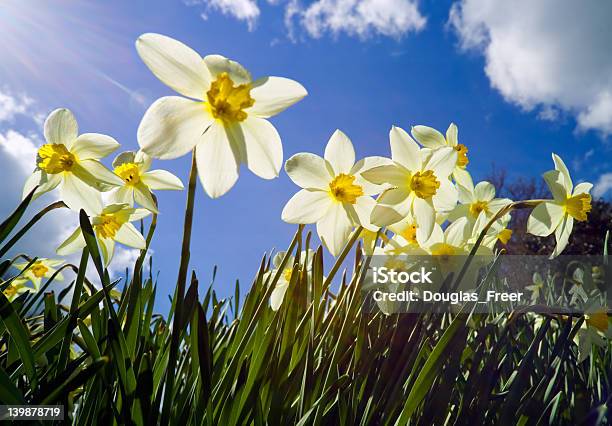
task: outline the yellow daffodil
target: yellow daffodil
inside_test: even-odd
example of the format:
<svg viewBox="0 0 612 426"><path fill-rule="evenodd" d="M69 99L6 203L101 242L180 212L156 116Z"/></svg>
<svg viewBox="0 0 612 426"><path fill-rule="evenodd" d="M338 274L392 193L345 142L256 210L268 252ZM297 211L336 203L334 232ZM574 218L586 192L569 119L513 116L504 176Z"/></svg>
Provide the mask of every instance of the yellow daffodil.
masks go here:
<svg viewBox="0 0 612 426"><path fill-rule="evenodd" d="M43 278L49 278L57 271L57 267L61 266L65 261L42 258L38 258L29 268L25 269L28 266L29 262L19 262L12 265L19 270L24 271L20 276L32 282L35 289L39 289ZM55 280L58 281L63 281L63 276L61 272L56 275Z"/></svg>
<svg viewBox="0 0 612 426"><path fill-rule="evenodd" d="M203 58L189 47L176 40L162 35L149 33L139 37L136 43L137 51L144 62L158 79L185 97L171 96L161 98L154 102L144 115L138 130L138 141L142 149L154 158L171 159L185 155L195 148L199 176L205 190L213 199L224 194L237 182L240 164L244 162L254 174L265 179L277 178L281 167L283 155L281 140L274 126L267 120L303 98L308 93L299 83L285 78L275 77L265 77L252 82L250 73L238 63L219 55L210 55Z"/></svg>
<svg viewBox="0 0 612 426"><path fill-rule="evenodd" d="M472 180L465 167L469 164L468 153L468 148L463 144L458 143L458 127L452 122L448 128L445 136L438 131L430 127L419 125L412 128L411 132L414 138L425 147L434 150L444 147L452 147L457 153L457 157L456 164L453 170L452 175L457 183L464 185L468 185Z"/></svg>
<svg viewBox="0 0 612 426"><path fill-rule="evenodd" d="M142 151L134 152L124 152L117 156L113 162L114 173L123 180L123 185L112 192L110 198L110 203L123 204L128 204L132 207L135 202L154 213L158 213L157 207L152 195L152 190L182 190L184 187L180 179L168 171L162 170L149 170L151 165L151 158Z"/></svg>
<svg viewBox="0 0 612 426"><path fill-rule="evenodd" d="M89 212L95 207L90 201L96 197L98 192L110 189L107 185L120 185L122 180L98 161L116 150L120 146L112 137L95 133L78 134L78 126L74 116L68 109L57 109L50 114L44 123L44 132L46 143L38 149L35 172L26 180L23 192L23 198L38 185L35 195L37 197L59 186L61 199L72 209L77 211L82 208Z"/></svg>
<svg viewBox="0 0 612 426"><path fill-rule="evenodd" d="M272 310L277 311L280 307L283 301L294 271L295 256L289 256L289 258L284 269L281 274L270 297L270 302ZM314 250L308 250L308 252L302 251L300 258L300 269L305 268L306 272L310 274L312 261L314 254ZM270 275L274 276L278 271L281 263L286 253L284 250L276 254L272 260L272 270L267 273L266 277Z"/></svg>
<svg viewBox="0 0 612 426"><path fill-rule="evenodd" d="M34 290L33 288L26 286L27 279L19 277L13 280L3 291L3 293L7 298L11 302L20 295L27 292L33 292Z"/></svg>
<svg viewBox="0 0 612 426"><path fill-rule="evenodd" d="M139 220L149 215L151 211L140 208L133 208L126 204L111 204L91 216L90 220L104 259L105 266L109 265L113 257L116 242L131 247L143 250L146 246L146 242L143 236L130 222ZM83 236L80 226L58 247L57 254L62 255L66 255L71 254L80 250L86 246L85 240Z"/></svg>
<svg viewBox="0 0 612 426"><path fill-rule="evenodd" d="M529 217L527 225L527 232L537 236L548 236L554 232L557 244L550 258L558 256L568 244L574 221L586 221L591 208L591 196L589 192L593 185L586 182L578 184L574 187L566 165L560 157L553 153L552 157L555 165L555 170L548 171L543 176L553 196L553 200L547 200L536 206Z"/></svg>
<svg viewBox="0 0 612 426"><path fill-rule="evenodd" d="M371 196L380 192L383 188L367 181L361 177L361 171L388 162L383 157L368 157L355 163L355 151L349 138L338 129L329 140L323 158L311 153L298 153L286 161L285 168L290 178L302 189L289 200L282 212L282 219L289 223L303 224L316 223L319 236L330 252L335 256L340 252L354 226L372 227L369 220L375 201ZM373 231L378 229L374 226Z"/></svg>
<svg viewBox="0 0 612 426"><path fill-rule="evenodd" d="M393 126L390 132L390 140L393 164L378 166L363 172L364 178L375 184L389 184L393 187L385 191L378 199L371 216L371 223L380 226L388 226L400 221L409 215L415 218L418 224L417 235L420 241L427 241L432 234L436 220L436 212L448 212L454 208L457 202L457 191L449 178L456 162L457 152L449 147L441 148L434 151L427 149L420 149L416 142L403 129Z"/></svg>
<svg viewBox="0 0 612 426"><path fill-rule="evenodd" d="M471 233L473 225L477 229L482 229L489 221L501 209L512 202L509 198L495 198L496 191L494 186L490 183L486 181L479 182L475 187L471 180L465 184L467 185L457 184L459 204L455 208L448 217L449 221L454 221L462 217L467 217L469 228L468 233Z"/></svg>

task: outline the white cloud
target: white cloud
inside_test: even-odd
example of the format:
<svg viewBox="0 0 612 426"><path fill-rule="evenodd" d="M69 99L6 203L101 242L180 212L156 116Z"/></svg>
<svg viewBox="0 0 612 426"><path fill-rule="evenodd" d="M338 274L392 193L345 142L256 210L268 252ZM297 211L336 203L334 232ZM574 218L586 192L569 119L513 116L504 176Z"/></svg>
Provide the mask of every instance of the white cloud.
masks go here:
<svg viewBox="0 0 612 426"><path fill-rule="evenodd" d="M218 11L225 15L231 16L239 20L245 21L251 31L254 27L260 14L260 10L256 0L184 0L184 3L189 6L203 5L207 11ZM203 20L208 20L208 13L205 12L200 14Z"/></svg>
<svg viewBox="0 0 612 426"><path fill-rule="evenodd" d="M117 245L115 249L115 253L112 261L109 267L109 273L111 277L121 277L125 276L126 268L132 275L134 264L135 266L136 261L140 255L140 250ZM149 263L149 259L154 251L149 249L145 257L145 261L143 265L143 271L148 271Z"/></svg>
<svg viewBox="0 0 612 426"><path fill-rule="evenodd" d="M461 0L452 5L449 24L459 36L460 44L463 49L474 49L482 53L486 60L485 71L493 87L499 91L507 101L514 103L528 111L538 109L540 118L552 120L557 118L559 110L574 115L580 130L597 130L605 135L612 134L612 56L609 51L612 44L612 33L609 29L609 19L612 14L612 2L592 0L579 2L572 1L544 0L535 2L530 0L518 0L511 2L491 2L487 0Z"/></svg>
<svg viewBox="0 0 612 426"><path fill-rule="evenodd" d="M595 184L592 192L595 197L602 197L612 189L612 173L605 173L599 177Z"/></svg>
<svg viewBox="0 0 612 426"><path fill-rule="evenodd" d="M329 32L335 35L342 33L352 36L356 36L363 39L375 34L398 38L412 31L418 31L425 27L426 18L421 15L416 1L410 0L317 0L301 11L294 11L294 13L299 14L301 23L310 36L318 38Z"/></svg>
<svg viewBox="0 0 612 426"><path fill-rule="evenodd" d="M399 38L410 32L417 32L424 28L426 19L419 10L418 6L419 0L316 0L303 4L298 0L266 0L269 5L284 7L284 21L290 39L296 40L296 26L302 28L309 37L319 38L327 34L336 36L342 33L364 39L377 35ZM246 22L252 31L261 13L257 0L183 0L186 5L195 6L200 5L205 7L205 12L201 13L202 19L207 20L211 11L219 11L224 14Z"/></svg>
<svg viewBox="0 0 612 426"><path fill-rule="evenodd" d="M8 121L12 121L16 115L26 114L33 103L33 100L24 94L17 96L13 95L5 89L1 89L0 92L0 122Z"/></svg>

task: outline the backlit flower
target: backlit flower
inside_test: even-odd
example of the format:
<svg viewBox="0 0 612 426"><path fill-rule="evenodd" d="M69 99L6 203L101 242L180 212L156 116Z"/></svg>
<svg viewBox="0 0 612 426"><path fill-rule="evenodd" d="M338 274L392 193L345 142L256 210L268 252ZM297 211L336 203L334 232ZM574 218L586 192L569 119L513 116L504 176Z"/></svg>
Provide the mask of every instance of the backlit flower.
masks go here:
<svg viewBox="0 0 612 426"><path fill-rule="evenodd" d="M82 208L89 212L95 207L95 199L100 191L110 190L110 185L121 185L121 180L98 161L117 149L120 145L112 137L95 133L78 134L78 126L74 116L68 109L57 109L48 116L44 125L44 132L46 143L39 148L37 154L36 168L33 174L27 179L23 191L24 198L38 185L35 198L59 186L61 199L72 209L77 211Z"/></svg>
<svg viewBox="0 0 612 426"><path fill-rule="evenodd" d="M553 153L552 157L555 165L555 170L547 171L543 176L553 196L553 200L546 200L534 208L528 220L527 231L533 235L542 236L548 236L554 232L557 244L550 258L558 256L567 245L575 221L586 221L588 214L591 210L591 196L589 192L593 185L586 182L580 183L574 187L566 165L560 157Z"/></svg>
<svg viewBox="0 0 612 426"><path fill-rule="evenodd" d="M362 171L388 162L383 157L366 157L355 164L355 154L353 146L348 137L337 129L329 140L325 150L324 158L308 153L300 153L293 156L286 162L285 168L290 178L302 189L289 200L282 212L282 219L289 223L303 224L316 223L319 237L333 255L337 255L345 244L354 226L362 226L373 231L378 229L370 224L370 215L375 202L371 196L380 192L384 188L366 181L361 175Z"/></svg>
<svg viewBox="0 0 612 426"><path fill-rule="evenodd" d="M6 297L11 302L20 295L27 292L33 292L34 290L33 288L26 286L27 279L21 278L15 278L3 291L3 293Z"/></svg>
<svg viewBox="0 0 612 426"><path fill-rule="evenodd" d="M24 271L20 276L32 282L35 289L39 289L43 278L49 278L56 272L57 268L65 262L65 261L42 258L38 258L29 268L25 269L29 264L29 262L19 262L12 265L19 270ZM54 279L57 281L63 281L63 277L62 273L58 273Z"/></svg>
<svg viewBox="0 0 612 426"><path fill-rule="evenodd" d="M189 47L176 40L162 35L149 33L139 37L136 44L139 55L155 76L184 97L174 96L163 97L154 102L144 115L138 130L138 141L142 149L154 158L171 159L185 155L194 149L201 182L208 195L215 198L225 194L237 181L240 163L245 163L252 172L265 179L272 179L278 176L282 164L283 154L281 140L274 126L266 119L277 114L306 96L306 90L297 82L282 77L265 77L252 82L250 73L236 62L219 55L210 55L203 58Z"/></svg>
<svg viewBox="0 0 612 426"><path fill-rule="evenodd" d="M314 255L314 250L308 250L308 252L302 250L300 257L300 264L296 272L294 270L295 257L290 255L285 267L282 271L270 297L270 302L272 310L276 311L280 308L294 273L299 273L305 269L307 274L311 272L312 259ZM286 252L282 251L276 254L272 260L272 270L266 274L266 278L271 275L274 276L278 271Z"/></svg>
<svg viewBox="0 0 612 426"><path fill-rule="evenodd" d="M379 197L371 215L371 223L380 226L387 226L398 222L410 215L415 218L418 225L417 230L417 236L420 241L427 241L432 234L436 218L436 212L448 212L455 207L457 200L457 190L448 178L455 166L457 154L455 150L450 147L441 148L434 151L427 149L420 149L416 142L402 129L394 126L390 132L390 140L393 163L372 168L363 172L364 178L376 184L388 184L392 186Z"/></svg>
<svg viewBox="0 0 612 426"><path fill-rule="evenodd" d="M134 152L124 152L117 156L113 162L114 171L123 181L123 185L112 192L110 197L111 203L122 204L124 203L133 206L135 202L154 213L158 212L157 207L152 195L152 190L182 190L184 187L180 179L168 171L162 170L149 170L151 163L151 158L142 151Z"/></svg>
<svg viewBox="0 0 612 426"><path fill-rule="evenodd" d="M108 266L113 258L115 243L119 243L131 247L143 250L146 246L146 241L142 235L131 222L139 220L149 215L150 211L146 209L138 208L133 208L126 204L111 204L91 216L90 220L97 240L101 250L105 265ZM86 246L85 240L83 236L80 226L58 247L57 254L62 255L66 255L71 254L80 250Z"/></svg>

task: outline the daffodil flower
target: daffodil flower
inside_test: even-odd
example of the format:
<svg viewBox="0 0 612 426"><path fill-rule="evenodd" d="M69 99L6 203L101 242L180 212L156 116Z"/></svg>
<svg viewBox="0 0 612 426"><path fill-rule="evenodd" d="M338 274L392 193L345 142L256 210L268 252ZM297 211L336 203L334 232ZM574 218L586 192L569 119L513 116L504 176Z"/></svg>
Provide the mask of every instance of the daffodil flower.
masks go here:
<svg viewBox="0 0 612 426"><path fill-rule="evenodd" d="M105 265L108 266L113 258L115 243L118 243L141 250L146 248L146 242L143 236L130 222L139 220L147 216L151 213L149 210L140 208L133 208L126 204L111 204L100 210L91 217L91 222L95 235L100 247ZM67 255L78 251L85 247L86 243L80 226L57 248L57 255Z"/></svg>
<svg viewBox="0 0 612 426"><path fill-rule="evenodd" d="M49 278L57 271L57 267L61 266L65 261L43 258L39 258L27 268L30 262L19 262L12 265L19 270L24 271L20 276L32 282L35 289L39 289L43 278ZM58 281L63 281L63 276L61 272L56 275L55 280Z"/></svg>
<svg viewBox="0 0 612 426"><path fill-rule="evenodd" d="M469 228L468 232L471 233L473 225L477 229L482 229L496 213L513 201L506 198L495 198L496 192L495 187L490 183L486 181L479 182L475 187L471 180L465 184L467 185L457 184L459 204L456 206L448 217L451 222L465 216L468 220Z"/></svg>
<svg viewBox="0 0 612 426"><path fill-rule="evenodd" d="M369 218L375 202L371 196L379 193L384 188L371 183L362 178L361 171L382 164L386 164L388 160L381 157L366 157L355 164L355 151L349 138L338 129L329 140L325 149L324 158L311 153L300 153L293 156L285 163L287 173L294 183L303 188L289 200L282 212L282 218L285 222L300 224L316 223L318 235L334 257L340 252L354 226L372 227ZM373 227L373 231L379 228Z"/></svg>
<svg viewBox="0 0 612 426"><path fill-rule="evenodd" d="M427 148L434 150L444 147L452 147L457 153L456 165L453 170L452 175L456 182L465 185L470 184L472 180L465 167L469 164L468 154L468 148L463 144L458 143L458 127L452 122L448 128L445 136L438 131L430 127L420 125L412 127L411 133L417 141Z"/></svg>
<svg viewBox="0 0 612 426"><path fill-rule="evenodd" d="M270 297L270 303L273 311L277 311L281 306L290 283L294 270L295 256L289 256L285 269L282 272ZM312 259L314 255L314 250L308 250L308 252L302 251L300 258L300 264L299 268L304 268L308 274L311 272ZM270 275L274 276L279 270L280 265L286 253L284 250L276 254L272 260L272 270L267 273L266 277Z"/></svg>
<svg viewBox="0 0 612 426"><path fill-rule="evenodd" d="M593 345L603 348L607 347L612 339L612 328L607 311L603 306L591 306L585 313L585 320L575 336L575 342L578 346L579 351L578 362L583 362L590 354Z"/></svg>
<svg viewBox="0 0 612 426"><path fill-rule="evenodd" d="M98 196L98 192L111 189L105 185L120 185L122 180L98 161L113 152L119 147L119 143L109 136L93 133L78 134L78 126L74 116L67 108L54 110L47 118L44 125L44 134L46 143L38 149L36 168L34 172L26 181L23 192L24 199L38 184L34 197L35 198L60 186L60 196L67 206L76 211L82 208L90 212L94 206L91 202Z"/></svg>
<svg viewBox="0 0 612 426"><path fill-rule="evenodd" d="M144 62L158 79L185 97L171 96L163 97L154 102L144 115L138 130L138 142L144 151L155 158L172 159L185 155L194 149L200 179L207 194L213 198L219 197L231 189L238 178L240 164L245 163L254 174L267 180L278 177L283 157L281 140L274 126L267 120L303 98L308 93L300 84L289 79L277 77L267 77L252 81L250 73L238 63L219 55L210 55L203 58L189 47L176 40L162 35L149 33L139 37L136 43L137 51Z"/></svg>
<svg viewBox="0 0 612 426"><path fill-rule="evenodd" d="M557 245L550 257L553 258L559 255L567 245L573 228L574 220L586 222L588 214L591 210L591 196L589 192L593 185L587 182L579 183L574 187L566 165L560 157L553 153L552 157L555 165L555 170L548 171L543 176L553 196L553 200L546 200L534 208L528 220L527 231L535 236L549 236L554 232Z"/></svg>
<svg viewBox="0 0 612 426"><path fill-rule="evenodd" d="M20 295L27 292L33 292L34 290L33 288L26 286L27 279L19 277L15 279L3 290L3 294L7 297L7 299L11 302Z"/></svg>
<svg viewBox="0 0 612 426"><path fill-rule="evenodd" d="M154 213L158 213L156 203L152 195L152 190L182 190L184 187L180 179L168 171L162 170L149 170L152 162L151 158L142 151L134 152L133 151L124 152L117 156L113 162L114 171L123 181L123 185L112 192L110 198L110 203L123 204L128 204L132 207L135 202Z"/></svg>
<svg viewBox="0 0 612 426"><path fill-rule="evenodd" d="M511 219L511 214L507 214L494 222L489 229L484 237L483 236L482 244L488 248L493 249L498 241L506 246L512 237L513 231L507 227ZM475 242L479 236L483 228L487 224L483 222L483 227L479 228L480 227L474 227L471 242Z"/></svg>
<svg viewBox="0 0 612 426"><path fill-rule="evenodd" d="M436 212L450 212L455 206L458 198L457 191L449 178L456 162L457 153L453 148L447 147L433 151L429 149L419 149L418 145L403 129L393 126L390 132L390 140L393 163L372 168L363 172L363 177L373 183L378 184L389 184L393 187L385 191L378 199L371 216L371 222L381 227L391 225L400 221L409 215L415 218L419 225L417 229L417 236L420 241L427 241L432 234L436 220Z"/></svg>

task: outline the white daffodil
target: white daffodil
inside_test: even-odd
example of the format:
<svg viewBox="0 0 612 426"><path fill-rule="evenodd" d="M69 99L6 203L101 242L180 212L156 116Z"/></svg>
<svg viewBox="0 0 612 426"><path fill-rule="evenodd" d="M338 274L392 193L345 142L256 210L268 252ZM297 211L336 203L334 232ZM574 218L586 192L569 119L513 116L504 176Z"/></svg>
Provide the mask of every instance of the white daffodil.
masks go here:
<svg viewBox="0 0 612 426"><path fill-rule="evenodd" d="M33 292L34 290L33 288L26 286L27 279L19 277L15 279L3 290L3 294L7 297L7 299L11 302L20 295L27 292Z"/></svg>
<svg viewBox="0 0 612 426"><path fill-rule="evenodd" d="M161 98L154 102L144 115L138 130L138 142L144 151L155 158L173 159L184 155L195 149L199 177L205 190L213 198L223 195L234 185L238 178L240 164L244 162L254 174L265 179L271 179L278 176L282 164L283 154L281 140L274 126L266 119L281 112L307 95L306 90L296 81L279 77L265 77L252 82L250 73L238 63L219 55L210 55L203 58L189 47L178 41L162 35L149 33L139 37L136 43L137 51L144 62L158 79L185 97L171 96Z"/></svg>
<svg viewBox="0 0 612 426"><path fill-rule="evenodd" d="M38 258L27 270L26 268L30 262L19 262L12 265L20 271L26 270L20 276L32 282L35 289L39 289L43 278L49 278L57 271L57 267L61 266L65 261L42 258ZM61 272L56 275L55 280L58 281L63 281L63 276Z"/></svg>
<svg viewBox="0 0 612 426"><path fill-rule="evenodd" d="M152 195L152 190L182 190L184 187L180 179L168 171L162 170L149 170L151 165L151 158L142 151L134 152L124 152L117 156L113 162L114 173L123 179L123 185L112 192L110 198L110 203L123 204L127 204L133 206L135 202L154 213L158 212L157 207Z"/></svg>
<svg viewBox="0 0 612 426"><path fill-rule="evenodd" d="M472 233L472 225L477 229L482 229L492 218L496 214L504 207L512 202L509 198L495 198L496 191L494 186L490 183L486 181L479 182L474 188L471 180L465 185L457 184L459 204L456 206L448 217L449 221L454 221L462 217L466 217L470 228L467 233Z"/></svg>
<svg viewBox="0 0 612 426"><path fill-rule="evenodd" d="M489 229L484 237L483 236L482 244L487 247L493 249L498 241L505 245L507 245L512 236L513 231L507 227L511 219L511 214L507 214L494 222ZM475 243L483 228L474 227L474 228L470 242Z"/></svg>
<svg viewBox="0 0 612 426"><path fill-rule="evenodd" d="M270 297L270 302L272 310L277 311L280 307L284 299L287 290L291 281L295 260L295 256L290 256L283 271L280 276ZM300 258L300 264L299 268L305 268L307 273L311 272L312 259L314 255L314 250L308 250L308 252L302 251ZM272 269L266 276L270 275L274 276L278 271L286 252L282 251L275 255L272 261Z"/></svg>
<svg viewBox="0 0 612 426"><path fill-rule="evenodd" d="M334 257L339 253L346 242L354 226L362 226L373 231L379 229L370 225L370 215L375 202L371 196L379 193L384 188L371 183L362 178L361 171L388 162L383 157L366 157L355 164L355 151L349 138L338 129L329 140L323 158L311 153L298 153L286 161L285 168L290 178L302 189L289 200L282 212L282 219L288 223L303 224L316 223L318 235Z"/></svg>
<svg viewBox="0 0 612 426"><path fill-rule="evenodd" d="M91 223L102 253L104 259L105 267L109 265L112 259L116 242L131 247L143 250L146 246L146 242L143 236L130 222L139 220L149 215L151 211L140 208L133 208L126 204L112 204L96 212L91 218ZM86 243L80 226L58 247L57 254L62 255L67 255L78 251L85 247Z"/></svg>
<svg viewBox="0 0 612 426"><path fill-rule="evenodd" d="M609 316L605 308L601 307L591 307L585 314L585 320L575 336L575 342L578 346L579 351L578 362L583 362L590 354L593 345L600 347L605 348L609 345L612 338L612 325L609 320Z"/></svg>
<svg viewBox="0 0 612 426"><path fill-rule="evenodd" d="M528 220L527 231L535 236L549 236L554 232L557 244L550 258L558 256L568 244L574 221L586 221L588 214L591 210L591 196L589 192L593 185L586 182L580 183L574 187L567 168L562 159L553 152L552 156L555 166L555 170L547 171L543 176L553 196L553 200L546 200L534 208Z"/></svg>
<svg viewBox="0 0 612 426"><path fill-rule="evenodd" d="M427 241L432 234L436 220L436 212L447 212L453 209L457 202L457 190L448 178L455 166L457 153L453 148L447 147L433 151L429 149L420 149L416 142L403 129L393 126L390 132L390 140L393 163L372 168L362 173L364 178L375 184L389 184L393 187L385 191L378 199L377 204L373 210L371 218L372 223L381 227L391 225L400 221L409 215L415 218L419 225L417 229L417 236L420 241Z"/></svg>
<svg viewBox="0 0 612 426"><path fill-rule="evenodd" d="M415 139L427 148L434 150L444 147L452 147L457 153L456 165L453 170L452 174L456 182L465 185L470 184L472 180L466 169L466 167L469 162L467 154L469 149L463 144L458 143L458 127L452 122L446 132L446 137L436 130L430 127L420 125L412 127L411 133Z"/></svg>
<svg viewBox="0 0 612 426"><path fill-rule="evenodd" d="M57 109L48 116L44 125L44 134L46 143L38 149L37 156L36 170L26 181L23 192L24 198L38 185L34 198L54 189L59 185L61 198L69 208L77 211L82 208L90 212L93 206L91 200L96 198L99 191L104 191L110 189L107 185L121 185L122 180L98 161L119 148L119 143L109 136L93 133L78 134L78 125L72 112L67 109Z"/></svg>

